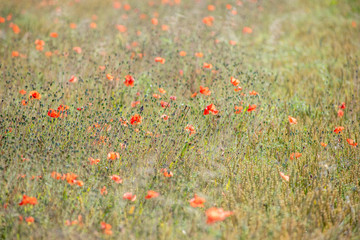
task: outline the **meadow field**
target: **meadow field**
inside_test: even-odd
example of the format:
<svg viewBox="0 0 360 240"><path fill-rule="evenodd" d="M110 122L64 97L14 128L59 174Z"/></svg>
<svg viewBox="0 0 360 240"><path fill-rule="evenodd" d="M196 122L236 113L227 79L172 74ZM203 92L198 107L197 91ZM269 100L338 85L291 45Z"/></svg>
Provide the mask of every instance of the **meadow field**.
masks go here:
<svg viewBox="0 0 360 240"><path fill-rule="evenodd" d="M356 0L34 0L0 0L0 239L282 239L360 239L360 158L358 142L360 137L360 1Z"/></svg>

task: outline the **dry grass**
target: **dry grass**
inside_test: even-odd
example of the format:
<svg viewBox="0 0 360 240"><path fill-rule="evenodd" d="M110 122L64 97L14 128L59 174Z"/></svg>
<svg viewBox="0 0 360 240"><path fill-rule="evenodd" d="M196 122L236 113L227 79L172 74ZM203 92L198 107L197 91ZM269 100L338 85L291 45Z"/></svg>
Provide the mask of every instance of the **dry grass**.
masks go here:
<svg viewBox="0 0 360 240"><path fill-rule="evenodd" d="M360 209L359 147L351 147L345 140L349 138L359 141L360 99L359 61L360 37L360 5L358 1L313 0L246 1L239 7L236 1L182 0L180 5L163 4L158 0L151 7L145 0L129 1L131 10L118 9L114 9L112 0L51 1L0 0L0 16L5 17L12 13L12 20L0 24L1 49L0 116L0 239L97 239L101 238L128 239L359 239ZM233 211L234 215L221 222L207 226L205 210L214 206ZM63 173L75 172L84 183L82 187L51 178L52 171ZM66 117L54 119L47 115L49 108L56 109L61 103L70 106ZM195 193L206 199L205 208L192 208L188 203ZM123 126L119 119L129 120L136 112L143 117L142 124ZM23 194L37 198L38 204L34 206L18 206ZM42 95L41 100L31 100L25 107L21 103L33 89ZM190 98L200 85L210 87L211 96L200 95ZM212 102L219 111L218 115L203 115L204 108ZM121 82L128 73L135 77L135 87L127 87ZM113 235L104 235L100 225L103 221L112 225ZM137 201L131 202L121 199L126 191L137 194ZM83 216L83 225L66 226L66 220L76 220L78 215ZM230 81L231 76L240 80L241 91L236 93ZM146 200L145 196L150 189L161 193L158 198ZM37 51L34 43L37 38L45 41L44 51ZM215 18L213 26L206 26L201 20L208 15ZM112 151L119 152L120 158L114 161L107 160L107 154ZM338 117L337 112L342 101L347 104L343 118ZM118 185L108 177L114 174L121 176L124 182ZM160 100L153 97L160 87L167 91ZM16 35L9 26L10 21L17 24L21 31ZM190 136L185 128L189 123L195 127L196 134ZM165 167L174 174L168 179L159 171ZM19 220L19 216L35 218L31 225ZM288 115L297 118L299 124L289 125ZM126 26L127 31L121 34L116 27L117 23ZM294 152L303 153L300 158L291 160L289 155ZM202 68L204 62L212 64L215 72ZM279 171L291 176L288 183L279 176ZM247 112L248 104L257 104L257 111ZM89 165L88 157L101 160L97 165ZM158 12L158 26L151 25L151 19ZM154 57L166 58L165 64L154 63ZM340 135L333 132L336 126L346 127ZM244 107L243 113L235 114L234 105ZM225 7L230 3L237 12L235 16ZM70 75L78 76L78 82L69 84ZM206 9L210 2L217 7L212 13ZM172 105L165 109L160 106L161 99ZM254 31L248 35L242 32L246 25ZM107 186L108 195L101 196L100 188ZM12 57L12 51L17 51L27 57ZM109 81L106 77L107 72L120 80ZM79 55L72 49L77 45L83 50ZM195 52L203 52L204 58L194 57ZM58 32L58 38L48 37L51 32ZM96 30L89 27L90 22L97 22ZM69 23L77 23L77 29L70 29ZM141 102L135 107L130 106L135 99ZM161 29L163 24L170 26L168 32ZM185 58L178 55L180 51L187 51ZM258 96L249 96L251 90L258 92ZM170 117L166 122L161 117L164 113ZM27 95L18 94L21 89L27 90ZM47 51L54 53L51 57L44 56ZM237 41L235 47L229 44L230 40ZM140 19L141 12L147 15L146 19ZM170 96L177 96L176 101L170 100ZM325 149L320 141L329 144ZM33 181L32 176L43 176Z"/></svg>

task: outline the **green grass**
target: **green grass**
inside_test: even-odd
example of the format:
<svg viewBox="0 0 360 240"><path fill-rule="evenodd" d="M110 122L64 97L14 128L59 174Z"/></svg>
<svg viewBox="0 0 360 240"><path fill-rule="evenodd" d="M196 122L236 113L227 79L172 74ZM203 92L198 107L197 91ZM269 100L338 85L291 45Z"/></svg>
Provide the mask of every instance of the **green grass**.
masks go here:
<svg viewBox="0 0 360 240"><path fill-rule="evenodd" d="M336 1L332 0L256 1L244 0L240 7L236 1L182 0L180 4L168 5L155 0L152 7L146 1L130 1L131 11L124 10L124 0L121 9L114 9L112 0L54 1L53 5L41 6L40 1L18 0L10 1L0 0L0 16L6 18L11 12L13 20L0 23L0 179L0 239L7 239L301 239L360 239L360 163L359 147L351 147L346 140L359 141L360 99L359 61L360 47L360 2L353 0ZM215 206L235 213L223 221L207 225L205 210ZM81 187L50 177L53 171L63 174L74 172L85 185ZM57 109L60 104L69 106L66 117L54 119L48 116L49 109ZM188 202L196 194L206 199L205 208L192 208ZM38 198L35 206L18 206L24 194ZM32 99L26 106L20 105L34 89L42 95L41 100ZM220 112L216 115L203 115L204 108L213 103ZM122 83L128 73L135 78L135 87L127 87ZM192 94L199 91L199 85L210 88L211 96L199 94L193 99ZM239 79L242 91L236 93L230 81L231 76ZM129 123L133 114L140 114L143 122L135 127ZM101 227L101 221L112 225L112 235L105 235ZM125 191L138 195L134 202L123 200ZM66 220L75 221L80 214L83 225L66 226ZM37 38L45 41L44 51L38 51L34 43ZM120 158L114 161L107 160L107 154L112 151L120 153ZM214 16L213 26L206 26L201 20L207 16ZM159 191L160 197L145 199L148 190ZM337 113L342 102L347 103L343 118L338 117ZM108 177L115 174L123 178L123 184L117 184ZM196 134L191 135L184 129L189 123L195 127ZM22 30L15 35L9 25L12 21ZM164 167L174 174L168 179L160 172ZM150 19L158 13L159 26L152 25ZM119 24L126 26L127 32L122 34L115 27ZM297 125L289 125L288 115L297 118ZM89 165L88 157L101 160L97 165ZM203 68L203 63L212 63L214 72ZM245 111L250 104L257 104L257 109L252 112ZM283 181L278 172L291 176L289 182ZM154 57L166 58L165 64L155 63ZM160 106L160 100L169 102L171 106L165 109ZM294 152L302 153L300 158L291 160L290 155ZM234 16L225 4L231 4L238 13ZM346 128L339 134L333 133L337 125ZM234 106L244 106L243 112L235 114ZM246 25L254 31L248 35L242 32ZM99 191L105 185L109 194L102 196ZM14 50L27 57L11 57ZM208 11L207 4L214 4L216 8L213 12ZM31 216L36 220L29 225L24 219ZM69 83L72 74L78 78L77 83ZM78 54L72 49L78 45L83 52ZM203 52L204 58L194 57L195 52ZM162 24L169 25L169 31L161 31ZM58 38L50 38L50 32L58 32ZM115 77L112 82L105 77L108 73ZM96 30L89 27L91 22L97 22ZM127 127L121 124L120 119L129 121ZM70 29L70 23L77 23L77 29ZM185 58L178 55L180 51L187 51ZM160 118L164 113L170 117L167 121ZM131 107L131 102L141 101L136 107ZM153 93L161 94L161 99L154 98ZM47 51L54 53L51 57L44 56ZM22 89L28 91L24 96L18 92ZM259 96L248 95L253 89ZM167 91L163 94L158 93L160 87ZM234 46L229 44L230 39L238 43ZM142 13L147 14L145 19L139 18ZM170 100L170 96L177 96L176 101ZM130 47L135 40L139 46Z"/></svg>

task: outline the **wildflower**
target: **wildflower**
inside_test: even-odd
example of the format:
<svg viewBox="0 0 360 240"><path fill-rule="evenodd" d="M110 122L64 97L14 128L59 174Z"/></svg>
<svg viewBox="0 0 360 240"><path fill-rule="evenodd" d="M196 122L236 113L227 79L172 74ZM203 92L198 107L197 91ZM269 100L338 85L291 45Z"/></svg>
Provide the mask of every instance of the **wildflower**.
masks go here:
<svg viewBox="0 0 360 240"><path fill-rule="evenodd" d="M134 101L131 103L131 107L136 107L139 103L140 105L140 101Z"/></svg>
<svg viewBox="0 0 360 240"><path fill-rule="evenodd" d="M177 97L176 99L176 96L170 96L170 100L176 101Z"/></svg>
<svg viewBox="0 0 360 240"><path fill-rule="evenodd" d="M208 115L210 112L214 115L218 114L219 111L216 109L214 104L211 104L207 106L204 111L203 115Z"/></svg>
<svg viewBox="0 0 360 240"><path fill-rule="evenodd" d="M23 195L23 199L22 200L19 204L20 206L29 204L32 205L36 205L37 203L37 199L34 197L30 197L26 195Z"/></svg>
<svg viewBox="0 0 360 240"><path fill-rule="evenodd" d="M166 92L167 91L162 88L159 88L158 90L161 94L165 94Z"/></svg>
<svg viewBox="0 0 360 240"><path fill-rule="evenodd" d="M93 165L97 165L100 161L100 159L94 159L91 157L90 157L87 159L91 162L88 164Z"/></svg>
<svg viewBox="0 0 360 240"><path fill-rule="evenodd" d="M246 34L251 34L252 33L252 29L249 27L244 27L243 29L243 33Z"/></svg>
<svg viewBox="0 0 360 240"><path fill-rule="evenodd" d="M156 26L157 24L158 26L158 19L156 18L152 18L151 21L152 24Z"/></svg>
<svg viewBox="0 0 360 240"><path fill-rule="evenodd" d="M149 199L158 197L160 194L159 193L152 190L149 190L146 196L145 195L145 199Z"/></svg>
<svg viewBox="0 0 360 240"><path fill-rule="evenodd" d="M28 217L24 220L29 224L34 223L35 219L34 221L34 218L30 216L31 217Z"/></svg>
<svg viewBox="0 0 360 240"><path fill-rule="evenodd" d="M124 201L126 199L130 201L135 201L136 199L136 195L131 194L133 193L127 192L125 193L124 193L123 197Z"/></svg>
<svg viewBox="0 0 360 240"><path fill-rule="evenodd" d="M166 120L170 119L168 118L170 117L164 114L161 116L162 119L166 121Z"/></svg>
<svg viewBox="0 0 360 240"><path fill-rule="evenodd" d="M344 102L338 107L341 109L345 109L346 107L345 102Z"/></svg>
<svg viewBox="0 0 360 240"><path fill-rule="evenodd" d="M30 91L29 96L30 99L35 99L40 100L41 98L41 94L40 94L36 91Z"/></svg>
<svg viewBox="0 0 360 240"><path fill-rule="evenodd" d="M290 158L292 160L294 160L294 156L296 159L302 156L302 154L297 152L295 153L291 153Z"/></svg>
<svg viewBox="0 0 360 240"><path fill-rule="evenodd" d="M186 56L187 53L185 51L181 51L180 50L179 55L183 57Z"/></svg>
<svg viewBox="0 0 360 240"><path fill-rule="evenodd" d="M240 82L239 80L233 77L232 78L231 76L230 81L234 86L238 86Z"/></svg>
<svg viewBox="0 0 360 240"><path fill-rule="evenodd" d="M251 96L257 96L258 94L258 92L257 92L253 90L254 91L250 91L249 94Z"/></svg>
<svg viewBox="0 0 360 240"><path fill-rule="evenodd" d="M162 172L164 176L168 178L173 177L173 173L172 172L167 170L168 169L163 168L160 170L161 174Z"/></svg>
<svg viewBox="0 0 360 240"><path fill-rule="evenodd" d="M58 36L58 33L54 32L51 32L50 35L50 37L55 38L59 37Z"/></svg>
<svg viewBox="0 0 360 240"><path fill-rule="evenodd" d="M49 117L53 118L57 118L61 116L60 115L59 111L53 109L49 109L48 113L47 113Z"/></svg>
<svg viewBox="0 0 360 240"><path fill-rule="evenodd" d="M108 235L112 235L112 233L113 233L111 229L112 227L111 225L104 222L101 222L101 229L102 229L104 234Z"/></svg>
<svg viewBox="0 0 360 240"><path fill-rule="evenodd" d="M141 123L142 121L142 117L138 114L136 114L132 116L130 120L131 125L136 125Z"/></svg>
<svg viewBox="0 0 360 240"><path fill-rule="evenodd" d="M200 93L206 95L207 96L211 95L211 90L210 92L208 87L204 87L200 86Z"/></svg>
<svg viewBox="0 0 360 240"><path fill-rule="evenodd" d="M190 124L188 124L185 128L185 130L189 132L189 136L191 136L191 135L196 133L194 126Z"/></svg>
<svg viewBox="0 0 360 240"><path fill-rule="evenodd" d="M106 186L103 186L100 190L100 194L103 195L107 195L108 193Z"/></svg>
<svg viewBox="0 0 360 240"><path fill-rule="evenodd" d="M229 211L225 211L221 208L211 207L213 208L211 208L207 210L206 211L207 220L207 224L212 224L216 222L225 220L227 217L233 214L233 212Z"/></svg>
<svg viewBox="0 0 360 240"><path fill-rule="evenodd" d="M110 74L108 73L107 75L106 73L106 78L110 81L111 81L115 78Z"/></svg>
<svg viewBox="0 0 360 240"><path fill-rule="evenodd" d="M279 172L279 174L281 177L283 179L287 182L289 182L289 176L284 174L283 172Z"/></svg>
<svg viewBox="0 0 360 240"><path fill-rule="evenodd" d="M21 95L25 95L26 93L27 92L23 89L22 88L19 92Z"/></svg>
<svg viewBox="0 0 360 240"><path fill-rule="evenodd" d="M188 202L190 202L190 206L195 208L198 207L204 207L204 203L207 201L203 198L199 197L195 194L194 193L194 198L193 198Z"/></svg>
<svg viewBox="0 0 360 240"><path fill-rule="evenodd" d="M347 139L348 144L354 147L358 146L357 145L357 143L355 143L353 139Z"/></svg>
<svg viewBox="0 0 360 240"><path fill-rule="evenodd" d="M242 106L235 106L235 114L238 114L242 112L243 108Z"/></svg>
<svg viewBox="0 0 360 240"><path fill-rule="evenodd" d="M162 108L166 108L171 106L170 105L168 102L162 101L160 103Z"/></svg>
<svg viewBox="0 0 360 240"><path fill-rule="evenodd" d="M111 175L113 176L109 176L112 180L119 184L123 182L123 180L120 176L116 175Z"/></svg>
<svg viewBox="0 0 360 240"><path fill-rule="evenodd" d="M214 17L210 16L206 17L204 17L202 21L203 21L204 24L208 26L212 26L214 21Z"/></svg>
<svg viewBox="0 0 360 240"><path fill-rule="evenodd" d="M206 69L212 69L213 65L209 63L203 63L203 68Z"/></svg>
<svg viewBox="0 0 360 240"><path fill-rule="evenodd" d="M161 57L156 57L155 59L155 63L156 62L163 64L165 63L165 59Z"/></svg>
<svg viewBox="0 0 360 240"><path fill-rule="evenodd" d="M334 130L334 132L338 134L339 133L341 133L344 129L344 127L340 126L338 128L337 126Z"/></svg>
<svg viewBox="0 0 360 240"><path fill-rule="evenodd" d="M124 83L126 87L127 86L133 87L134 85L134 79L131 75L127 75L126 74L125 79Z"/></svg>
<svg viewBox="0 0 360 240"><path fill-rule="evenodd" d="M249 105L249 106L247 110L248 112L255 111L257 106L258 105Z"/></svg>
<svg viewBox="0 0 360 240"><path fill-rule="evenodd" d="M107 155L107 159L110 160L116 160L120 158L120 154L117 152L109 152Z"/></svg>
<svg viewBox="0 0 360 240"><path fill-rule="evenodd" d="M322 142L321 141L321 146L326 147L328 145L326 143Z"/></svg>
<svg viewBox="0 0 360 240"><path fill-rule="evenodd" d="M294 118L290 116L288 116L288 119L290 124L295 124L293 125L297 124L297 120Z"/></svg>
<svg viewBox="0 0 360 240"><path fill-rule="evenodd" d="M340 109L339 109L337 114L339 118L340 116L340 118L343 117L344 113L344 111L343 111Z"/></svg>
<svg viewBox="0 0 360 240"><path fill-rule="evenodd" d="M70 79L69 80L70 83L74 83L77 82L77 77L73 75L72 75Z"/></svg>

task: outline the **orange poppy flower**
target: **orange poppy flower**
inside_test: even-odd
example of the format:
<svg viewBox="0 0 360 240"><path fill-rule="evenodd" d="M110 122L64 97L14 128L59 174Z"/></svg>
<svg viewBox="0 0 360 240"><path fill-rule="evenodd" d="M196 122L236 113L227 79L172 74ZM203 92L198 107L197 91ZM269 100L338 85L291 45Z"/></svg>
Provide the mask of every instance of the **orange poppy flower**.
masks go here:
<svg viewBox="0 0 360 240"><path fill-rule="evenodd" d="M181 51L180 50L179 55L183 57L186 56L187 53L185 51Z"/></svg>
<svg viewBox="0 0 360 240"><path fill-rule="evenodd" d="M196 131L193 125L189 124L185 127L185 130L189 132L189 136L191 136L191 135L196 133Z"/></svg>
<svg viewBox="0 0 360 240"><path fill-rule="evenodd" d="M213 5L208 5L208 7L207 7L209 11L214 11L215 10L215 6Z"/></svg>
<svg viewBox="0 0 360 240"><path fill-rule="evenodd" d="M29 96L30 99L36 99L40 100L41 98L41 94L40 94L36 91L30 91Z"/></svg>
<svg viewBox="0 0 360 240"><path fill-rule="evenodd" d="M297 124L297 119L294 118L290 116L288 116L289 123L292 124Z"/></svg>
<svg viewBox="0 0 360 240"><path fill-rule="evenodd" d="M110 81L111 81L115 78L110 74L106 74L106 78Z"/></svg>
<svg viewBox="0 0 360 240"><path fill-rule="evenodd" d="M94 159L91 157L89 157L88 160L90 161L90 165L97 165L100 161L100 159Z"/></svg>
<svg viewBox="0 0 360 240"><path fill-rule="evenodd" d="M294 156L296 159L302 156L302 154L297 152L295 153L291 153L290 158L292 160L294 160Z"/></svg>
<svg viewBox="0 0 360 240"><path fill-rule="evenodd" d="M97 28L97 24L95 22L91 22L89 26L91 26L89 27L93 29Z"/></svg>
<svg viewBox="0 0 360 240"><path fill-rule="evenodd" d="M124 8L125 11L127 11L131 10L131 6L128 4L124 4L123 8Z"/></svg>
<svg viewBox="0 0 360 240"><path fill-rule="evenodd" d="M256 110L257 105L249 105L248 109L246 110L249 112Z"/></svg>
<svg viewBox="0 0 360 240"><path fill-rule="evenodd" d="M61 116L60 115L59 111L57 111L53 109L49 109L48 114L47 112L48 116L49 116L53 118L57 118Z"/></svg>
<svg viewBox="0 0 360 240"><path fill-rule="evenodd" d="M119 184L120 184L124 181L123 180L120 176L116 175L111 175L113 176L109 176L112 180Z"/></svg>
<svg viewBox="0 0 360 240"><path fill-rule="evenodd" d="M158 90L161 94L165 94L166 92L167 91L162 88L159 88Z"/></svg>
<svg viewBox="0 0 360 240"><path fill-rule="evenodd" d="M119 32L124 33L127 31L127 27L123 25L117 25L116 28L117 28Z"/></svg>
<svg viewBox="0 0 360 240"><path fill-rule="evenodd" d="M75 46L77 47L73 47L73 51L74 51L79 54L83 51L82 50L81 47Z"/></svg>
<svg viewBox="0 0 360 240"><path fill-rule="evenodd" d="M232 5L230 4L226 4L226 8L229 10L233 9L232 8Z"/></svg>
<svg viewBox="0 0 360 240"><path fill-rule="evenodd" d="M346 107L345 102L344 102L338 107L341 109L345 109Z"/></svg>
<svg viewBox="0 0 360 240"><path fill-rule="evenodd" d="M210 16L206 17L204 17L202 21L203 21L204 24L208 26L212 26L214 21L214 17Z"/></svg>
<svg viewBox="0 0 360 240"><path fill-rule="evenodd" d="M102 229L104 234L108 235L112 235L112 233L113 233L111 229L112 227L111 225L104 222L101 222L101 229Z"/></svg>
<svg viewBox="0 0 360 240"><path fill-rule="evenodd" d="M357 145L357 143L355 143L353 139L347 139L348 144L354 147L358 146Z"/></svg>
<svg viewBox="0 0 360 240"><path fill-rule="evenodd" d="M72 29L76 29L77 27L78 26L74 23L70 23L69 27Z"/></svg>
<svg viewBox="0 0 360 240"><path fill-rule="evenodd" d="M250 91L249 94L250 96L254 96L258 95L258 92L254 91Z"/></svg>
<svg viewBox="0 0 360 240"><path fill-rule="evenodd" d="M156 18L152 18L151 21L152 25L156 25L155 26L159 24L159 20Z"/></svg>
<svg viewBox="0 0 360 240"><path fill-rule="evenodd" d="M130 120L131 125L134 125L141 124L142 120L142 117L138 114L136 114L132 116Z"/></svg>
<svg viewBox="0 0 360 240"><path fill-rule="evenodd" d="M176 101L177 97L176 99L176 96L170 96L170 100Z"/></svg>
<svg viewBox="0 0 360 240"><path fill-rule="evenodd" d="M27 217L25 220L26 222L30 224L30 223L34 223L34 221L35 221L33 217Z"/></svg>
<svg viewBox="0 0 360 240"><path fill-rule="evenodd" d="M207 106L204 111L203 115L208 115L210 112L214 115L218 114L219 111L216 109L214 104L211 104Z"/></svg>
<svg viewBox="0 0 360 240"><path fill-rule="evenodd" d="M162 31L168 31L170 27L167 25L163 24L162 27L161 25Z"/></svg>
<svg viewBox="0 0 360 240"><path fill-rule="evenodd" d="M193 197L189 202L190 202L190 206L195 208L198 207L204 207L204 203L206 202L205 198L198 197L195 193L194 195L194 199Z"/></svg>
<svg viewBox="0 0 360 240"><path fill-rule="evenodd" d="M340 126L338 128L337 126L334 130L334 132L338 134L339 133L341 133L344 129L344 127Z"/></svg>
<svg viewBox="0 0 360 240"><path fill-rule="evenodd" d="M100 194L104 196L105 195L109 194L108 193L106 186L103 186L100 190Z"/></svg>
<svg viewBox="0 0 360 240"><path fill-rule="evenodd" d="M51 173L51 177L57 180L60 180L62 176L61 174L54 171Z"/></svg>
<svg viewBox="0 0 360 240"><path fill-rule="evenodd" d="M50 35L50 37L55 38L59 37L58 36L58 33L54 32L51 32Z"/></svg>
<svg viewBox="0 0 360 240"><path fill-rule="evenodd" d="M196 57L201 58L204 56L202 52L196 52L195 55Z"/></svg>
<svg viewBox="0 0 360 240"><path fill-rule="evenodd" d="M37 199L34 197L30 197L26 195L23 195L23 199L22 200L19 204L20 206L24 205L28 205L28 204L32 205L36 205L37 203Z"/></svg>
<svg viewBox="0 0 360 240"><path fill-rule="evenodd" d="M160 194L159 193L152 190L150 190L147 192L147 196L146 194L145 199L149 199L158 197Z"/></svg>
<svg viewBox="0 0 360 240"><path fill-rule="evenodd" d="M207 224L212 224L216 222L225 220L228 217L234 213L230 211L225 211L221 208L211 207L213 208L211 208L207 210L206 211L207 220Z"/></svg>
<svg viewBox="0 0 360 240"><path fill-rule="evenodd" d="M160 103L162 108L166 108L171 106L170 105L168 102L162 101Z"/></svg>
<svg viewBox="0 0 360 240"><path fill-rule="evenodd" d="M203 68L206 69L212 69L213 65L212 67L212 64L208 63L203 63Z"/></svg>
<svg viewBox="0 0 360 240"><path fill-rule="evenodd" d="M153 97L157 99L160 99L162 97L158 94L153 94Z"/></svg>
<svg viewBox="0 0 360 240"><path fill-rule="evenodd" d="M352 27L355 28L356 28L357 24L355 21L352 21Z"/></svg>
<svg viewBox="0 0 360 240"><path fill-rule="evenodd" d="M4 17L0 17L0 23L4 23L5 22L5 18Z"/></svg>
<svg viewBox="0 0 360 240"><path fill-rule="evenodd" d="M237 79L233 77L232 76L230 80L231 82L234 86L238 86L240 83L241 82Z"/></svg>
<svg viewBox="0 0 360 240"><path fill-rule="evenodd" d="M18 25L14 24L13 23L11 27L12 29L15 34L19 34L20 32L20 27L19 29Z"/></svg>
<svg viewBox="0 0 360 240"><path fill-rule="evenodd" d="M110 160L114 160L112 161L119 159L120 158L120 154L117 152L109 152L107 155L107 159Z"/></svg>
<svg viewBox="0 0 360 240"><path fill-rule="evenodd" d="M230 40L229 43L230 45L234 46L238 43L236 41L232 40Z"/></svg>
<svg viewBox="0 0 360 240"><path fill-rule="evenodd" d="M281 177L283 179L287 182L289 182L289 176L284 174L283 172L279 172L279 174Z"/></svg>
<svg viewBox="0 0 360 240"><path fill-rule="evenodd" d="M340 116L340 118L343 117L344 113L344 111L343 111L340 109L339 109L337 114L339 118Z"/></svg>
<svg viewBox="0 0 360 240"><path fill-rule="evenodd" d="M135 201L136 199L136 195L131 194L133 193L127 192L125 193L124 193L123 197L124 201L126 199L130 201Z"/></svg>
<svg viewBox="0 0 360 240"><path fill-rule="evenodd" d="M165 120L165 121L169 119L169 116L164 114L160 117L164 120Z"/></svg>
<svg viewBox="0 0 360 240"><path fill-rule="evenodd" d="M18 57L20 55L18 51L12 51L12 57Z"/></svg>
<svg viewBox="0 0 360 240"><path fill-rule="evenodd" d="M113 4L113 8L116 9L120 9L121 7L121 3L117 1L114 1Z"/></svg>
<svg viewBox="0 0 360 240"><path fill-rule="evenodd" d="M321 142L321 146L325 147L329 144L327 144L323 142Z"/></svg>
<svg viewBox="0 0 360 240"><path fill-rule="evenodd" d="M25 95L26 93L27 92L23 89L22 88L19 92L21 95Z"/></svg>
<svg viewBox="0 0 360 240"><path fill-rule="evenodd" d="M238 114L242 112L243 108L242 106L235 106L235 114Z"/></svg>
<svg viewBox="0 0 360 240"><path fill-rule="evenodd" d="M246 34L251 34L252 33L252 29L249 27L244 27L243 29L243 33Z"/></svg>
<svg viewBox="0 0 360 240"><path fill-rule="evenodd" d="M72 75L70 79L69 80L70 83L74 83L77 82L77 77L73 75Z"/></svg>
<svg viewBox="0 0 360 240"><path fill-rule="evenodd" d="M211 95L211 90L210 92L208 87L204 87L200 86L200 93L206 95L207 96Z"/></svg>
<svg viewBox="0 0 360 240"><path fill-rule="evenodd" d="M162 172L164 176L168 178L173 177L173 173L172 172L167 170L168 169L163 168L160 170L161 174Z"/></svg>
<svg viewBox="0 0 360 240"><path fill-rule="evenodd" d="M196 92L192 94L191 97L191 98L195 98L197 96L197 92Z"/></svg>
<svg viewBox="0 0 360 240"><path fill-rule="evenodd" d="M139 103L140 105L140 101L134 101L131 103L131 107L136 107Z"/></svg>
<svg viewBox="0 0 360 240"><path fill-rule="evenodd" d="M156 57L155 59L155 63L156 62L163 64L165 63L165 59L161 57Z"/></svg>
<svg viewBox="0 0 360 240"><path fill-rule="evenodd" d="M238 87L233 90L236 92L243 90L242 89L242 87Z"/></svg>
<svg viewBox="0 0 360 240"><path fill-rule="evenodd" d="M131 75L127 75L126 74L125 79L124 83L126 87L127 86L133 87L134 85L134 79Z"/></svg>

